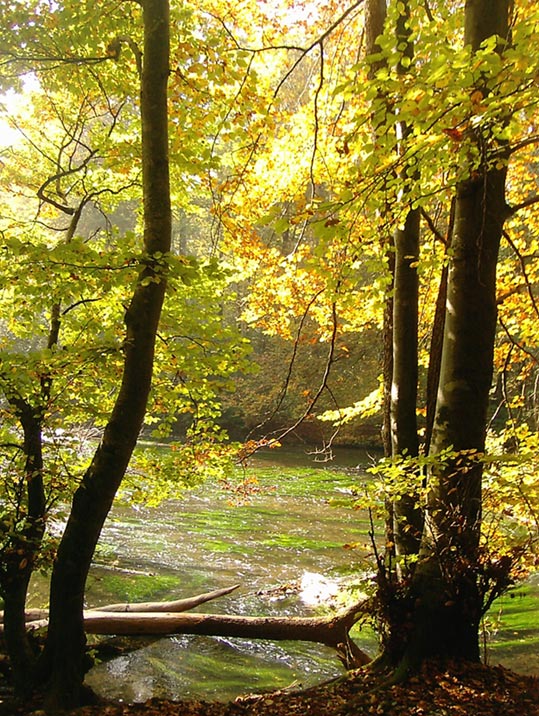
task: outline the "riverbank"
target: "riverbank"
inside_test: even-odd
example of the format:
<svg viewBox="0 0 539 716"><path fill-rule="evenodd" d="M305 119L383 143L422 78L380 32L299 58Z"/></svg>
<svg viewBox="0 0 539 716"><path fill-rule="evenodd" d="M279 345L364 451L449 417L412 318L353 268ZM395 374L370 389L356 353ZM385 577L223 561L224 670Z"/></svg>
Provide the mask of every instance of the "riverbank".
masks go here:
<svg viewBox="0 0 539 716"><path fill-rule="evenodd" d="M539 716L539 679L517 674L501 667L489 667L478 664L459 665L441 669L432 664L425 666L421 672L403 684L389 686L364 670L352 672L341 678L301 692L281 691L243 696L226 703L193 700L185 701L152 700L141 704L126 704L107 702L70 711L69 716L470 716ZM0 716L44 716L37 705L16 708L14 704L0 704Z"/></svg>

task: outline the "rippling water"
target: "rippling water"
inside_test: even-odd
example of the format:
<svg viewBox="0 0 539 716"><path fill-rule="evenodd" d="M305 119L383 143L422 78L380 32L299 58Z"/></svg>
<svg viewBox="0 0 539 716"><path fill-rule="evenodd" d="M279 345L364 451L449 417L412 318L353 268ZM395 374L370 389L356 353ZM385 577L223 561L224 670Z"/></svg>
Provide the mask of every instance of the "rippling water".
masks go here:
<svg viewBox="0 0 539 716"><path fill-rule="evenodd" d="M89 579L87 594L88 607L112 602L176 599L240 583L238 591L201 607L197 611L260 615L309 615L335 604L335 587L347 587L368 569L369 525L364 515L347 507L330 506L331 499L344 497L361 476L361 472L303 469L306 458L290 452L286 469L259 461L253 470L261 470L259 489L240 504L231 504L231 495L207 484L177 501L168 501L156 509L116 507L104 529L96 562ZM333 650L317 644L187 636L136 640L137 649L93 668L86 680L101 695L128 701L142 701L152 697L173 698L194 697L227 700L241 693L280 688L308 686L343 672ZM534 665L521 668L522 650L496 650L493 659L526 671L534 670ZM374 653L377 648L371 633L354 633L361 647ZM364 454L350 451L341 455L347 467L368 462Z"/></svg>

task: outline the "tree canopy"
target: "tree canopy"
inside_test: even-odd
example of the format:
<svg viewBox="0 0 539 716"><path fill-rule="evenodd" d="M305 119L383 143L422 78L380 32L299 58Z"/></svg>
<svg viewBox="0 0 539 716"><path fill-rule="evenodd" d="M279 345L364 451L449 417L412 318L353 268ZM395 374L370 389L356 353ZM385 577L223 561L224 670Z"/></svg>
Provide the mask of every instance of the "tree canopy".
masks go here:
<svg viewBox="0 0 539 716"><path fill-rule="evenodd" d="M237 427L241 457L303 429L323 436L324 449L350 438L365 419L378 424L386 452L361 504L385 516L385 544L374 545L385 660L400 674L431 654L478 659L478 627L486 607L520 575L536 566L538 402L538 274L537 103L539 3L522 0L419 0L191 2L88 2L24 0L0 8L1 168L0 256L1 536L0 590L6 605L6 634L20 688L37 674L60 704L78 701L82 675L84 581L103 522L119 489L138 499L160 499L211 470L225 470L236 451L222 425ZM24 606L31 572L55 553L49 639L38 667L24 635ZM157 465L149 452L132 455L140 430L154 439L179 438L167 465ZM46 527L51 511L74 500L58 553ZM435 648L424 640L429 629L438 635ZM78 572L73 567L76 552L84 555Z"/></svg>

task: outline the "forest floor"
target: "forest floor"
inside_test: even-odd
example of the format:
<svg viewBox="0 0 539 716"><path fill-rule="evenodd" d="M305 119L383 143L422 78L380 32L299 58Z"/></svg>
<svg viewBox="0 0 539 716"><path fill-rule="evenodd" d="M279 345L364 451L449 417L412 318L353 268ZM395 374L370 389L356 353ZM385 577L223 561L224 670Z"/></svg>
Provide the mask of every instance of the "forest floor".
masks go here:
<svg viewBox="0 0 539 716"><path fill-rule="evenodd" d="M242 696L229 703L196 701L167 701L154 699L142 704L127 704L107 702L70 711L68 716L539 716L539 678L519 675L501 667L489 667L477 664L460 665L441 669L432 664L425 666L420 673L397 685L389 685L365 670L350 672L345 677L299 692L284 691ZM0 716L45 716L37 705L24 707L0 702Z"/></svg>

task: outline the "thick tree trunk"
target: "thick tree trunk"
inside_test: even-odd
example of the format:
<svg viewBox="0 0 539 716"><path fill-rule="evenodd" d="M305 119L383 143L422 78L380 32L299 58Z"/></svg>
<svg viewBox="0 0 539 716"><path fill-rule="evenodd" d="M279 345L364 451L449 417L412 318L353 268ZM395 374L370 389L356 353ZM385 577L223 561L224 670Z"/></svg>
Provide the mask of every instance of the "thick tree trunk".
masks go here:
<svg viewBox="0 0 539 716"><path fill-rule="evenodd" d="M142 143L144 200L144 266L125 316L126 334L123 378L111 416L94 457L75 494L69 519L60 544L51 580L50 625L42 663L44 675L48 683L47 707L51 709L68 708L78 704L82 693L84 646L83 599L86 579L95 547L103 525L125 472L141 428L151 383L155 339L161 308L164 298L166 277L162 265L162 258L170 249L171 223L168 160L168 142L167 85L169 69L169 10L167 0L143 0L144 45L141 87Z"/></svg>
<svg viewBox="0 0 539 716"><path fill-rule="evenodd" d="M482 453L485 445L488 398L491 385L496 324L496 268L503 223L506 216L505 190L506 168L491 167L485 155L482 166L459 182L456 194L455 225L450 257L443 348L436 410L430 454L435 457L449 447L455 451L455 457L438 466L431 476L428 511L420 562L415 574L411 599L413 610L411 637L405 651L403 665L415 663L429 656L479 660L479 628L482 606L477 574L481 516ZM466 23L465 42L477 50L483 40L493 34L507 36L510 0L468 0L466 4ZM480 126L469 140L483 147Z"/></svg>
<svg viewBox="0 0 539 716"><path fill-rule="evenodd" d="M355 668L367 663L372 659L349 638L349 631L360 615L366 612L368 601L363 601L333 616L313 617L271 617L216 614L184 614L183 612L232 593L239 585L229 587L179 600L163 602L129 603L112 604L83 611L85 633L101 635L126 635L133 636L146 635L195 634L279 640L300 640L321 643L336 649L340 658L347 668ZM26 610L26 629L47 628L49 612L43 609ZM4 615L0 612L0 632Z"/></svg>
<svg viewBox="0 0 539 716"><path fill-rule="evenodd" d="M88 612L85 616L85 625L88 633L101 634L176 634L180 633L278 640L299 640L321 643L334 648L344 645L353 648L356 658L355 667L369 662L370 658L350 642L348 632L357 619L358 613L364 611L361 604L339 614L329 617L274 617L212 614L160 613L124 613Z"/></svg>

